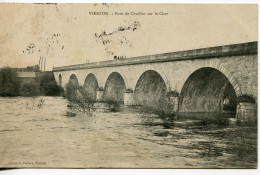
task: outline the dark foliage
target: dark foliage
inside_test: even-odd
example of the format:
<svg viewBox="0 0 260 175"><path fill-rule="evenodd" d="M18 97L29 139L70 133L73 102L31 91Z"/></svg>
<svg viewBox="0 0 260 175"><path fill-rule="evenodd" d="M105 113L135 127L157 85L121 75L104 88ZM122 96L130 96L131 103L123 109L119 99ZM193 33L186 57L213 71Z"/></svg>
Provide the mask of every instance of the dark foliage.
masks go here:
<svg viewBox="0 0 260 175"><path fill-rule="evenodd" d="M125 93L133 93L133 90L131 89L127 89L126 88Z"/></svg>
<svg viewBox="0 0 260 175"><path fill-rule="evenodd" d="M63 88L57 85L57 81L56 83L54 76L52 72L45 72L43 75L39 76L39 80L38 78L41 93L46 96L58 96L62 94L63 92Z"/></svg>
<svg viewBox="0 0 260 175"><path fill-rule="evenodd" d="M113 112L117 111L119 109L120 105L118 101L110 99L109 99L107 100L106 101L107 106L108 104L108 109Z"/></svg>
<svg viewBox="0 0 260 175"><path fill-rule="evenodd" d="M18 96L19 94L19 90L20 84L17 73L12 69L7 67L5 68L1 68L0 71L0 96Z"/></svg>
<svg viewBox="0 0 260 175"><path fill-rule="evenodd" d="M65 92L65 98L66 98L73 104L72 106L79 110L89 114L91 113L91 110L94 110L94 100L93 96L86 91L84 87L74 84L70 82L67 85L66 83Z"/></svg>
<svg viewBox="0 0 260 175"><path fill-rule="evenodd" d="M163 97L159 99L157 103L153 103L144 105L141 107L141 110L144 116L146 116L146 119L149 119L144 123L148 124L153 125L153 120L150 120L149 118L149 114L152 115L156 115L162 120L162 124L164 128L172 128L174 125L174 121L176 114L172 111L173 107L168 98ZM147 116L148 114L148 118Z"/></svg>
<svg viewBox="0 0 260 175"><path fill-rule="evenodd" d="M32 80L33 81L28 81L22 82L19 92L21 96L25 96L27 97L32 96L36 96L40 95L39 85L36 81Z"/></svg>
<svg viewBox="0 0 260 175"><path fill-rule="evenodd" d="M57 96L62 94L63 92L63 88L57 85L54 76L52 72L44 72L37 75L36 80L33 80L22 82L20 80L15 69L7 68L1 68L0 71L0 96L17 96L21 95L22 96L35 96L39 95L52 96Z"/></svg>
<svg viewBox="0 0 260 175"><path fill-rule="evenodd" d="M98 89L97 87L97 91L104 91L104 88L103 87L99 87Z"/></svg>
<svg viewBox="0 0 260 175"><path fill-rule="evenodd" d="M224 127L228 126L230 121L229 120L228 118L216 117L214 118L207 118L203 119L196 123L199 127L200 125L205 126L209 126L214 127L211 125L215 125L219 127Z"/></svg>
<svg viewBox="0 0 260 175"><path fill-rule="evenodd" d="M65 89L64 97L68 99L70 102L74 102L76 99L78 86L70 82L66 84Z"/></svg>

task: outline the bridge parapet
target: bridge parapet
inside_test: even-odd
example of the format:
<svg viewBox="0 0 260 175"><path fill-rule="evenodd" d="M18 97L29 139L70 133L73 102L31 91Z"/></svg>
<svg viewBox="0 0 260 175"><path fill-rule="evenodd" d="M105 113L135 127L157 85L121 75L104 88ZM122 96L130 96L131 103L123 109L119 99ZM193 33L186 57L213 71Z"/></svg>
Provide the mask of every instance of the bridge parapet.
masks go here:
<svg viewBox="0 0 260 175"><path fill-rule="evenodd" d="M257 42L251 42L247 43L237 44L231 45L227 45L223 46L213 47L198 49L167 53L152 55L144 56L129 58L125 58L117 60L112 60L82 64L72 65L60 67L57 67L53 68L54 73L55 72L60 71L75 70L84 69L89 69L105 67L112 67L129 65L144 64L162 62L170 62L186 60L200 59L207 58L207 59L212 58L228 56L245 55L256 54L257 52Z"/></svg>

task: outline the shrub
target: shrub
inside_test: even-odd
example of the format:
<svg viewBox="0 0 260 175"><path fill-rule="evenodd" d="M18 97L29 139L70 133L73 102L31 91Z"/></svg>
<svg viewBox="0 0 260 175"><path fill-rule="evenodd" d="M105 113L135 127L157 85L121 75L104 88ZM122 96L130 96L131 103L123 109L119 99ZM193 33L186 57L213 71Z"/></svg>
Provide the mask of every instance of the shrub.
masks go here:
<svg viewBox="0 0 260 175"><path fill-rule="evenodd" d="M120 106L119 102L115 100L111 99L107 99L109 100L106 100L106 104L108 105L109 110L114 112L118 110Z"/></svg>
<svg viewBox="0 0 260 175"><path fill-rule="evenodd" d="M170 128L174 126L174 123L173 123L175 115L176 115L173 111L172 113L173 107L170 103L168 98L163 97L158 100L158 103L146 104L141 107L141 110L144 116L147 116L147 114L151 114L150 115L154 114L158 116L162 121L162 123L163 127L168 128ZM153 122L153 120L150 121L150 120L145 123ZM155 124L151 123L149 124L153 125Z"/></svg>
<svg viewBox="0 0 260 175"><path fill-rule="evenodd" d="M41 93L47 96L56 96L61 95L62 92L63 94L63 90L64 91L62 87L58 86L56 81L55 80L54 76L52 72L44 72L41 77L40 75L38 81L40 85L40 89Z"/></svg>
<svg viewBox="0 0 260 175"><path fill-rule="evenodd" d="M74 98L74 103L78 108L83 110L84 113L90 113L92 109L93 111L94 109L94 100L93 100L94 98L86 91L84 87L80 86L77 89L77 94L75 100Z"/></svg>
<svg viewBox="0 0 260 175"><path fill-rule="evenodd" d="M127 89L126 88L125 93L133 93L133 90L131 89Z"/></svg>
<svg viewBox="0 0 260 175"><path fill-rule="evenodd" d="M20 82L18 78L17 72L16 72L12 69L7 67L5 68L1 68L0 71L0 96L18 96L19 94Z"/></svg>
<svg viewBox="0 0 260 175"><path fill-rule="evenodd" d="M104 91L104 88L103 87L99 87L98 89L97 87L97 91Z"/></svg>
<svg viewBox="0 0 260 175"><path fill-rule="evenodd" d="M26 81L22 83L19 91L21 96L27 96L25 97L31 96L35 96L40 95L39 84L37 82L33 81Z"/></svg>
<svg viewBox="0 0 260 175"><path fill-rule="evenodd" d="M86 91L84 87L80 86L74 84L69 82L70 83L66 84L65 91L65 98L67 98L73 105L76 109L81 110L85 113L90 113L92 109L93 111L94 109L94 100L93 96L92 96Z"/></svg>
<svg viewBox="0 0 260 175"><path fill-rule="evenodd" d="M73 84L73 83L70 82L66 84L65 88L64 97L68 99L70 102L74 102L76 100L78 85Z"/></svg>
<svg viewBox="0 0 260 175"><path fill-rule="evenodd" d="M41 92L45 95L48 96L56 96L61 95L62 91L63 93L63 88L57 85L58 84L54 81L51 81L51 82L43 84L40 85Z"/></svg>
<svg viewBox="0 0 260 175"><path fill-rule="evenodd" d="M227 118L219 117L216 117L212 118L206 118L201 120L196 124L199 125L205 126L210 125L215 125L220 127L224 127L229 125L230 120Z"/></svg>
<svg viewBox="0 0 260 175"><path fill-rule="evenodd" d="M152 113L157 115L162 118L169 116L174 116L173 110L173 106L170 102L168 98L164 97L160 97L162 98L159 98L157 103L148 103L143 105L144 108L145 106L146 111L148 110Z"/></svg>

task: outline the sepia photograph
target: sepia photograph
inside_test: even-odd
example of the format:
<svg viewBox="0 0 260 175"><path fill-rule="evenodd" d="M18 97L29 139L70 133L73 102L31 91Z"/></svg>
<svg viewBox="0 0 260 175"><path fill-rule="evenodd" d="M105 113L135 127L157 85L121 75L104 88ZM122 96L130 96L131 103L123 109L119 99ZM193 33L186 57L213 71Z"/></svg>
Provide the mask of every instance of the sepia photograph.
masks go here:
<svg viewBox="0 0 260 175"><path fill-rule="evenodd" d="M0 169L19 168L34 168L141 169L258 169L258 164L258 37L258 4L207 4L141 3L0 3Z"/></svg>

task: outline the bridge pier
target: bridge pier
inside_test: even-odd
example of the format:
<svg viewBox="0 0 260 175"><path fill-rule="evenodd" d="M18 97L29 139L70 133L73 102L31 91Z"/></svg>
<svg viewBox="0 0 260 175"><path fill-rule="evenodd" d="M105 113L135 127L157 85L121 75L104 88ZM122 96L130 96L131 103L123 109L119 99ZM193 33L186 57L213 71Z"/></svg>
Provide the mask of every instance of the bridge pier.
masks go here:
<svg viewBox="0 0 260 175"><path fill-rule="evenodd" d="M246 123L255 124L253 123L257 122L257 106L254 98L246 95L243 95L237 98L237 103L236 116L237 120L241 122Z"/></svg>
<svg viewBox="0 0 260 175"><path fill-rule="evenodd" d="M173 108L172 107L172 112L178 112L179 98L180 97L176 97L172 96L171 98L170 96L170 103Z"/></svg>
<svg viewBox="0 0 260 175"><path fill-rule="evenodd" d="M104 99L103 100L104 96L104 90L97 90L96 102L97 101L103 101Z"/></svg>
<svg viewBox="0 0 260 175"><path fill-rule="evenodd" d="M124 105L129 106L134 105L134 93L132 92L125 92L124 95Z"/></svg>
<svg viewBox="0 0 260 175"><path fill-rule="evenodd" d="M171 91L167 93L167 95L169 98L170 105L172 106L172 112L176 113L177 112L179 111L179 93L176 91Z"/></svg>
<svg viewBox="0 0 260 175"><path fill-rule="evenodd" d="M256 115L256 105L255 103L241 102L237 104L237 108L236 117L238 121L246 123L252 123L257 122Z"/></svg>

